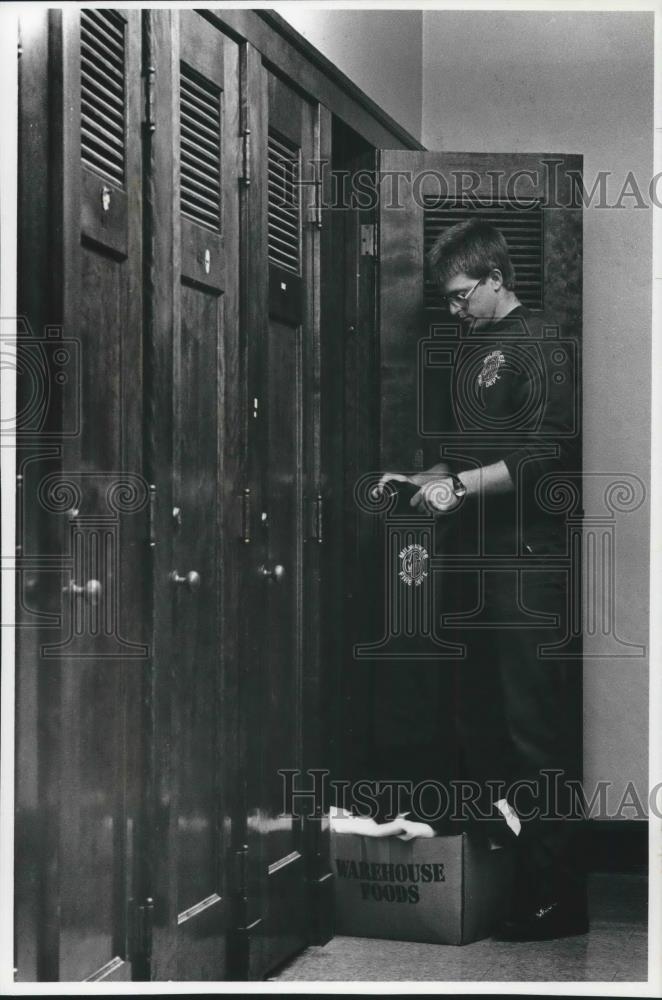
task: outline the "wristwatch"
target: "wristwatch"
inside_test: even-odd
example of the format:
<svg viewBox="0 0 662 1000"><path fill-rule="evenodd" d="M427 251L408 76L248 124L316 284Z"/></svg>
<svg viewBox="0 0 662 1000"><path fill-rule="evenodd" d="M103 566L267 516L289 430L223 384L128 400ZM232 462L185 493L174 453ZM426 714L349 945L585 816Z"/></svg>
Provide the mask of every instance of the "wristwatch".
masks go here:
<svg viewBox="0 0 662 1000"><path fill-rule="evenodd" d="M448 478L450 478L453 486L453 490L456 497L460 499L466 495L467 489L464 483L460 479L457 475L452 475Z"/></svg>

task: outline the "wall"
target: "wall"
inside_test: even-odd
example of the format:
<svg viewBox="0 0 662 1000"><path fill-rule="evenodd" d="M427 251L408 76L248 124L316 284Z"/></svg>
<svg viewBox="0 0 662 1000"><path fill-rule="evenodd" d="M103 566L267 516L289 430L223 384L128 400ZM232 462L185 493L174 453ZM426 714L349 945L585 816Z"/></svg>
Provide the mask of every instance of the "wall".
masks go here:
<svg viewBox="0 0 662 1000"><path fill-rule="evenodd" d="M604 204L616 204L628 171L633 171L645 194L653 174L653 13L429 12L423 14L423 144L430 149L484 151L533 151L583 153L588 191L598 170L612 171ZM585 469L590 472L633 473L648 484L650 443L651 269L652 210L634 207L636 198L623 198L621 209L597 207L597 202L584 213L584 435ZM601 778L621 786L633 779L641 796L647 787L647 660L618 656L587 658L585 670L585 778L589 786ZM635 512L618 515L616 526L616 615L619 637L630 642L648 644L649 513L647 503ZM589 479L584 497L587 514L603 512L602 485ZM597 642L587 637L586 652L597 651ZM611 806L621 797L614 793Z"/></svg>
<svg viewBox="0 0 662 1000"><path fill-rule="evenodd" d="M416 138L420 140L422 95L422 12L415 10L343 10L307 9L303 3L278 5L278 12L369 96Z"/></svg>

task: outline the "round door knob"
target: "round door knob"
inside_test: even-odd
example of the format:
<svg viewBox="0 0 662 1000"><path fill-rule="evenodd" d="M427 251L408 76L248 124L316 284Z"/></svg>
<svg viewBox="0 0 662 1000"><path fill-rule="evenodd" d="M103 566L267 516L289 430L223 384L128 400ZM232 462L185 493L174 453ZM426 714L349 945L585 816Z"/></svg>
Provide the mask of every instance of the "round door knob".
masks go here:
<svg viewBox="0 0 662 1000"><path fill-rule="evenodd" d="M281 582L285 575L285 568L280 564L276 564L270 569L264 566L260 567L259 571L261 575L272 580L277 583Z"/></svg>
<svg viewBox="0 0 662 1000"><path fill-rule="evenodd" d="M170 578L172 582L179 586L186 586L191 592L195 592L199 590L201 585L201 578L199 573L193 570L188 572L185 576L179 575L177 571L173 570L170 575Z"/></svg>
<svg viewBox="0 0 662 1000"><path fill-rule="evenodd" d="M68 593L78 597L82 597L89 601L90 604L94 605L98 604L102 591L102 586L101 582L95 579L91 579L83 586L79 585L72 579L67 586L63 588L63 593Z"/></svg>

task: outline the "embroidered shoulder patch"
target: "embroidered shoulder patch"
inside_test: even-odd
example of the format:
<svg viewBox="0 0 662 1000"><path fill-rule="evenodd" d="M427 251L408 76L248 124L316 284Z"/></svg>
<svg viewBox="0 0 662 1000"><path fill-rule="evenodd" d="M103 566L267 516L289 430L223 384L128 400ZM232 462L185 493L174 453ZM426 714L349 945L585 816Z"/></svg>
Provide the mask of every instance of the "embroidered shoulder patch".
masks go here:
<svg viewBox="0 0 662 1000"><path fill-rule="evenodd" d="M479 387L491 387L500 377L498 373L500 368L505 364L505 358L503 354L500 350L494 350L487 355L483 362L483 367L478 375L477 380Z"/></svg>

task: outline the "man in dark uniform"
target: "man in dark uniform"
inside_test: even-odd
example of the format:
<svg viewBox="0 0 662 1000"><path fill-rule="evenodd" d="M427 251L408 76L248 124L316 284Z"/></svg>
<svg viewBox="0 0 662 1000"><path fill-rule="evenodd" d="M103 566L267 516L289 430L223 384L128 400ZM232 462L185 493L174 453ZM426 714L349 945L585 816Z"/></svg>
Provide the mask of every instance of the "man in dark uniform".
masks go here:
<svg viewBox="0 0 662 1000"><path fill-rule="evenodd" d="M565 782L580 775L579 661L567 655L566 631L570 598L565 515L555 512L554 491L569 485L581 466L576 425L574 354L549 319L525 310L514 291L514 270L503 234L478 218L455 226L443 233L427 256L431 274L462 327L452 378L452 416L459 457L412 476L385 474L381 481L404 479L419 487L410 504L444 516L448 552L470 556L478 571L451 575L465 579L458 605L465 609L459 635L469 651L458 667L458 726L466 776L482 787L481 816L487 806L515 850L518 863L510 915L498 935L509 940L544 939L587 931L585 883L576 860L576 827ZM555 659L553 646L565 647Z"/></svg>

